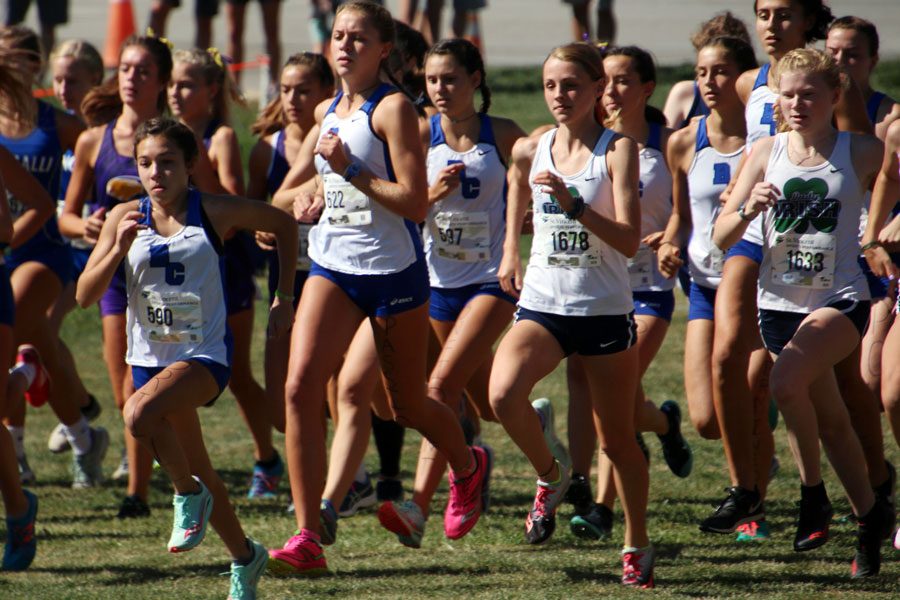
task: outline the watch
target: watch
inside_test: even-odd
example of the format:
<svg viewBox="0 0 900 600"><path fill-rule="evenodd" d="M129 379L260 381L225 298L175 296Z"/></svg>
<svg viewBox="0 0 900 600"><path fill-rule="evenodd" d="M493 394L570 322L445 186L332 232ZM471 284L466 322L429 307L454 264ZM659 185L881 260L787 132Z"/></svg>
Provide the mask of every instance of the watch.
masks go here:
<svg viewBox="0 0 900 600"><path fill-rule="evenodd" d="M737 212L737 213L740 218L745 221L752 221L755 217L746 214L744 210L746 204L742 202Z"/></svg>
<svg viewBox="0 0 900 600"><path fill-rule="evenodd" d="M360 164L356 162L352 162L345 170L342 175L343 179L349 183L352 179L352 178L358 175L361 171Z"/></svg>

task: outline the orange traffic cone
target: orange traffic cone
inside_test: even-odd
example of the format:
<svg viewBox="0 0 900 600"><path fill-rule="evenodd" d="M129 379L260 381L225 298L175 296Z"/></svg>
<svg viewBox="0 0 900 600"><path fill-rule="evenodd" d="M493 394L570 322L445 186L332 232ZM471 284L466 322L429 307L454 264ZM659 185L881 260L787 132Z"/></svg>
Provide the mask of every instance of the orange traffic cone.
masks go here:
<svg viewBox="0 0 900 600"><path fill-rule="evenodd" d="M109 9L106 39L103 56L104 65L108 68L114 68L118 66L120 49L123 42L136 31L135 22L131 0L109 0Z"/></svg>

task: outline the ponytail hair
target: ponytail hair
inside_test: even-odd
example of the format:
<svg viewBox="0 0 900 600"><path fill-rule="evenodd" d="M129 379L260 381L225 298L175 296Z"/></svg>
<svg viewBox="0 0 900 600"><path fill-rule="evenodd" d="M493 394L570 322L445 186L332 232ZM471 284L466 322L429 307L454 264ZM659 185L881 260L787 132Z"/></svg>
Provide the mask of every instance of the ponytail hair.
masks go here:
<svg viewBox="0 0 900 600"><path fill-rule="evenodd" d="M92 89L86 96L82 102L82 113L89 126L96 126L111 121L121 114L123 103L119 93L118 72L99 86ZM161 114L167 109L166 87L171 77L173 64L170 46L163 39L147 35L143 36L132 35L123 42L119 55L120 60L125 49L134 46L140 46L150 54L156 64L158 77L161 88L157 101L157 109Z"/></svg>
<svg viewBox="0 0 900 600"><path fill-rule="evenodd" d="M29 51L15 50L5 50L0 53L0 116L24 124L34 124L37 105L33 98L30 86L23 77L17 65L24 59L28 59L32 56Z"/></svg>
<svg viewBox="0 0 900 600"><path fill-rule="evenodd" d="M450 56L471 75L477 72L482 76L478 88L481 93L482 101L479 112L485 114L489 111L491 100L491 93L487 81L487 75L481 54L477 47L469 41L461 38L440 40L426 53L426 60L432 56Z"/></svg>
<svg viewBox="0 0 900 600"><path fill-rule="evenodd" d="M698 31L692 35L691 40L693 47L698 51L707 46L712 40L722 37L729 37L738 38L751 45L750 35L744 22L733 14L731 11L725 11L700 24Z"/></svg>
<svg viewBox="0 0 900 600"><path fill-rule="evenodd" d="M184 63L196 67L207 86L216 85L218 89L211 106L211 118L225 124L229 124L230 102L234 102L242 106L247 106L227 68L224 59L216 48L210 48L206 50L196 48L191 50L180 50L175 52L173 56L173 63Z"/></svg>
<svg viewBox="0 0 900 600"><path fill-rule="evenodd" d="M314 75L324 89L333 90L335 83L334 74L328 62L323 55L310 52L303 52L290 55L281 71L294 66L302 66L308 68ZM280 95L271 100L264 108L255 122L251 125L251 133L259 137L270 135L284 128L289 124L283 108Z"/></svg>

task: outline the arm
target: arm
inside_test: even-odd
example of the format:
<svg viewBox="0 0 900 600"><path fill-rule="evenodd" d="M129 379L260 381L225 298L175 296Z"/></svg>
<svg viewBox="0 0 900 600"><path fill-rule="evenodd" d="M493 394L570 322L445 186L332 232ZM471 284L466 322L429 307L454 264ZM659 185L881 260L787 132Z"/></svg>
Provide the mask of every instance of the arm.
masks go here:
<svg viewBox="0 0 900 600"><path fill-rule="evenodd" d="M24 211L14 223L12 233L9 239L11 247L16 248L34 236L52 215L55 211L55 203L47 191L18 161L9 151L0 145L0 172L3 176L7 193L12 195L25 207Z"/></svg>
<svg viewBox="0 0 900 600"><path fill-rule="evenodd" d="M58 137L61 145L64 150L74 150L80 135L85 129L84 123L77 117L56 108L55 113Z"/></svg>
<svg viewBox="0 0 900 600"><path fill-rule="evenodd" d="M667 148L667 159L671 169L673 180L673 209L657 251L658 268L663 275L669 278L674 277L679 269L684 263L684 259L681 255L681 250L692 227L687 172L694 155L693 141L696 135L697 123L692 123L672 136Z"/></svg>
<svg viewBox="0 0 900 600"><path fill-rule="evenodd" d="M217 171L201 138L196 136L199 152L192 166L191 175L190 179L193 186L203 192L214 194L225 194L229 193L219 179Z"/></svg>
<svg viewBox="0 0 900 600"><path fill-rule="evenodd" d="M290 207L295 197L309 180L314 178L316 174L315 159L316 147L319 135L319 126L315 125L304 139L294 162L285 178L272 200L273 205L284 207Z"/></svg>
<svg viewBox="0 0 900 600"><path fill-rule="evenodd" d="M879 237L880 232L900 194L900 174L898 174L898 158L897 153L900 149L900 127L899 122L889 127L881 167L878 173L874 189L872 193L866 228L861 241L861 246L866 248L863 253L873 273L880 277L889 276L898 277L897 266L893 264ZM853 153L855 163L858 159Z"/></svg>
<svg viewBox="0 0 900 600"><path fill-rule="evenodd" d="M210 158L213 162L218 180L227 193L238 196L245 196L245 190L243 176L243 168L238 140L233 128L224 126L219 128L213 137L211 145Z"/></svg>
<svg viewBox="0 0 900 600"><path fill-rule="evenodd" d="M540 135L529 137L524 137L515 143L511 150L510 166L507 176L508 183L506 217L506 229L501 263L498 270L498 277L502 289L508 294L518 297L521 290L523 277L520 250L520 238L526 213L531 201L531 190L528 178Z"/></svg>
<svg viewBox="0 0 900 600"><path fill-rule="evenodd" d="M679 128L686 118L694 99L694 87L695 83L692 79L675 83L670 90L664 106L663 112L670 128Z"/></svg>
<svg viewBox="0 0 900 600"><path fill-rule="evenodd" d="M763 181L774 138L770 137L761 139L754 144L748 158L745 159L736 176L736 182L721 213L718 217L714 226L713 243L722 250L726 250L739 241L749 224L756 215L774 204L780 194L780 190L770 183ZM744 203L744 219L739 213L739 209Z"/></svg>
<svg viewBox="0 0 900 600"><path fill-rule="evenodd" d="M103 222L103 212L94 215L89 219L82 218L84 204L91 192L91 188L94 182L94 166L104 128L98 127L85 131L78 139L74 153L74 165L69 185L67 189L63 210L58 221L59 228L62 234L70 238L86 238L92 243L98 238Z"/></svg>
<svg viewBox="0 0 900 600"><path fill-rule="evenodd" d="M143 215L137 210L139 202L133 201L118 205L112 209L104 222L96 244L81 275L77 280L76 299L81 308L85 308L98 302L109 286L117 268L126 255L139 230L145 226L140 224Z"/></svg>
<svg viewBox="0 0 900 600"><path fill-rule="evenodd" d="M249 179L246 196L250 199L264 201L267 199L268 180L268 170L274 150L270 144L264 139L259 139L252 149L249 158L248 165Z"/></svg>
<svg viewBox="0 0 900 600"><path fill-rule="evenodd" d="M0 243L8 244L12 238L14 230L7 197L6 188L2 176L2 172L0 172Z"/></svg>

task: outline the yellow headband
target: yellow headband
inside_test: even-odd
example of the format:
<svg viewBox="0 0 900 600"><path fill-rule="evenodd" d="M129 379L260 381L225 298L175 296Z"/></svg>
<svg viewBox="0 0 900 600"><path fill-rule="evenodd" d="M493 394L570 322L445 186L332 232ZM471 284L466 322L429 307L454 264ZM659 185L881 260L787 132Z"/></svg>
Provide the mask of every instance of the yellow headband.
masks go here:
<svg viewBox="0 0 900 600"><path fill-rule="evenodd" d="M157 36L152 28L148 27L146 30L146 36L148 37L157 39L168 47L170 51L174 51L174 45L171 41L164 37Z"/></svg>

